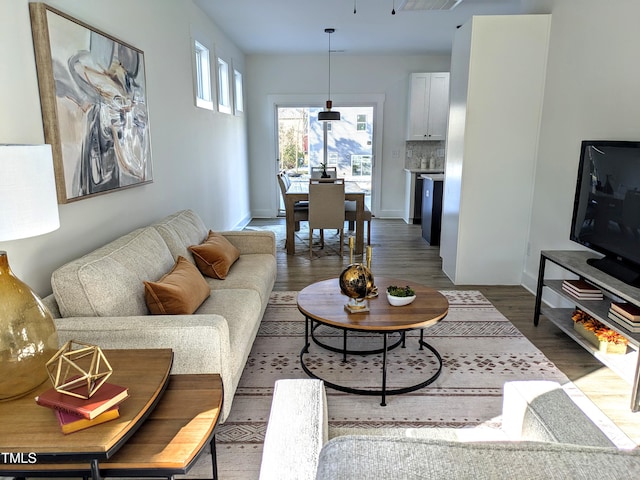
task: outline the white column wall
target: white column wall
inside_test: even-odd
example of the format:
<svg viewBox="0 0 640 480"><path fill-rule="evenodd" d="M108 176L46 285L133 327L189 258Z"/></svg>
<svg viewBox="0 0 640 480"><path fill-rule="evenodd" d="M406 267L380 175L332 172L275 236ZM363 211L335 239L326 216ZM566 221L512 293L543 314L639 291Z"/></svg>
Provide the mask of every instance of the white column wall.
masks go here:
<svg viewBox="0 0 640 480"><path fill-rule="evenodd" d="M452 59L451 111L447 147L441 245L444 271L456 285L472 284L520 284L525 254L532 199L535 158L542 104L550 20L548 15L520 15L516 16L476 16L457 32Z"/></svg>

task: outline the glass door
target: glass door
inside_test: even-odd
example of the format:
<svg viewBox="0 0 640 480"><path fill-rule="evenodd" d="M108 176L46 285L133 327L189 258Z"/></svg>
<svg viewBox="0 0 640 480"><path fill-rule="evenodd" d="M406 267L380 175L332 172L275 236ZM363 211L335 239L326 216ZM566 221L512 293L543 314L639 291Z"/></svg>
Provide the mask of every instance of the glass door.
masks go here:
<svg viewBox="0 0 640 480"><path fill-rule="evenodd" d="M366 192L365 201L366 205L371 208L373 153L373 126L374 106L366 106L340 107L341 120L325 122L317 120L317 114L323 109L316 107L277 107L279 170L286 170L293 181L307 181L310 175L311 167L317 167L323 164L337 167L337 176L356 183ZM280 214L283 214L284 208L281 198L280 203Z"/></svg>

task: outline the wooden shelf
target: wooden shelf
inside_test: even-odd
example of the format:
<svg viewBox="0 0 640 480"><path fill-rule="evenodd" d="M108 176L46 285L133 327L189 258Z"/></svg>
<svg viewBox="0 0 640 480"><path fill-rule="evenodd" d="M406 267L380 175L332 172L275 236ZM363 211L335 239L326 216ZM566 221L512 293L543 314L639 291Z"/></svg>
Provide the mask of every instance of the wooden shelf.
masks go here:
<svg viewBox="0 0 640 480"><path fill-rule="evenodd" d="M540 316L543 315L615 373L632 385L631 409L635 412L640 410L640 359L638 352L640 345L640 333L631 332L624 327L608 317L611 301L625 301L640 306L640 289L626 284L589 265L586 260L597 255L587 251L542 251L541 255L534 316L534 324L538 325ZM572 308L553 308L542 304L543 293L547 290L574 304L578 308L625 337L629 342L626 354L606 354L601 352L573 329ZM545 278L545 269L547 260L587 281L601 290L604 296L603 300L586 300L578 299L562 289L563 280Z"/></svg>

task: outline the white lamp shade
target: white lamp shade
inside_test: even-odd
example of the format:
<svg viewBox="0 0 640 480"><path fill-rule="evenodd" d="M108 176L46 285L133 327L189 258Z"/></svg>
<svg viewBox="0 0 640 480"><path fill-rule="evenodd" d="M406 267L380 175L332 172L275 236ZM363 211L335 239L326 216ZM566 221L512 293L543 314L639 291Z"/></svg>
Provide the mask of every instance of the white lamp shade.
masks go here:
<svg viewBox="0 0 640 480"><path fill-rule="evenodd" d="M50 232L60 227L59 220L53 163L50 145L0 145L0 204L1 208L0 223L0 241L5 241L31 237Z"/></svg>

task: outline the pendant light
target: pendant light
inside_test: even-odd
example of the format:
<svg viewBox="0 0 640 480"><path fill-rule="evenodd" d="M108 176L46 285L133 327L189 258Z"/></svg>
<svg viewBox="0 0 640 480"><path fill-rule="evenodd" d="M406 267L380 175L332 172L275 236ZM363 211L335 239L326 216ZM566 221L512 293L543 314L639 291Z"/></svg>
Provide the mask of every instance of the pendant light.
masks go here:
<svg viewBox="0 0 640 480"><path fill-rule="evenodd" d="M329 34L329 47L328 54L329 52L328 72L329 84L328 95L328 99L326 102L326 106L325 111L318 112L318 121L333 121L340 120L340 112L336 111L332 111L331 90L331 39L331 34L335 32L335 28L326 28L324 31Z"/></svg>

